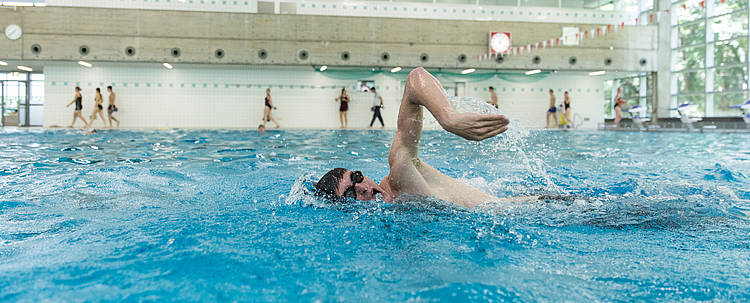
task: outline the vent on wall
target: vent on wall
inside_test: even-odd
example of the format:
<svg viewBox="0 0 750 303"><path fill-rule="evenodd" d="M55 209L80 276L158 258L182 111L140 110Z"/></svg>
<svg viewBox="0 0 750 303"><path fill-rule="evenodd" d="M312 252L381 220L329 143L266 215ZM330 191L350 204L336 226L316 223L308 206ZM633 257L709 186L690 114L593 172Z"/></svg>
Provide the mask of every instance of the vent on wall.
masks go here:
<svg viewBox="0 0 750 303"><path fill-rule="evenodd" d="M79 48L79 54L83 56L84 56L88 55L90 51L89 47L85 45L81 45Z"/></svg>
<svg viewBox="0 0 750 303"><path fill-rule="evenodd" d="M641 66L645 66L648 63L646 58L641 58L639 62L639 63Z"/></svg>
<svg viewBox="0 0 750 303"><path fill-rule="evenodd" d="M136 49L134 47L130 46L125 48L125 54L128 56L134 56L136 53Z"/></svg>
<svg viewBox="0 0 750 303"><path fill-rule="evenodd" d="M174 58L180 57L181 53L181 50L178 48L172 48L170 52L173 57L176 57Z"/></svg>
<svg viewBox="0 0 750 303"><path fill-rule="evenodd" d="M532 63L535 64L539 64L541 61L541 57L539 56L534 56L532 59Z"/></svg>
<svg viewBox="0 0 750 303"><path fill-rule="evenodd" d="M34 54L40 54L42 51L42 47L38 44L33 44L31 47L31 52Z"/></svg>
<svg viewBox="0 0 750 303"><path fill-rule="evenodd" d="M214 54L216 58L221 59L225 56L225 53L223 49L217 49Z"/></svg>
<svg viewBox="0 0 750 303"><path fill-rule="evenodd" d="M420 56L420 61L423 62L423 63L428 61L429 59L429 55L425 53L422 53Z"/></svg>
<svg viewBox="0 0 750 303"><path fill-rule="evenodd" d="M298 54L298 58L301 60L307 60L309 56L309 55L308 51L304 50L300 50Z"/></svg>
<svg viewBox="0 0 750 303"><path fill-rule="evenodd" d="M463 63L465 63L467 59L467 55L466 54L462 54L458 56L458 62Z"/></svg>
<svg viewBox="0 0 750 303"><path fill-rule="evenodd" d="M495 63L502 64L504 61L504 56L497 56L495 60L497 62Z"/></svg>
<svg viewBox="0 0 750 303"><path fill-rule="evenodd" d="M350 53L347 51L345 51L341 53L341 60L346 61L348 61L350 58Z"/></svg>
<svg viewBox="0 0 750 303"><path fill-rule="evenodd" d="M264 49L262 49L258 51L258 57L261 59L266 59L268 55L268 52Z"/></svg>
<svg viewBox="0 0 750 303"><path fill-rule="evenodd" d="M607 66L611 65L613 61L611 58L607 58L604 60L604 64Z"/></svg>
<svg viewBox="0 0 750 303"><path fill-rule="evenodd" d="M382 61L388 61L390 58L390 56L388 52L383 52L380 57Z"/></svg>
<svg viewBox="0 0 750 303"><path fill-rule="evenodd" d="M570 65L575 65L577 62L577 58L575 56L571 56L569 59L569 61L568 61Z"/></svg>

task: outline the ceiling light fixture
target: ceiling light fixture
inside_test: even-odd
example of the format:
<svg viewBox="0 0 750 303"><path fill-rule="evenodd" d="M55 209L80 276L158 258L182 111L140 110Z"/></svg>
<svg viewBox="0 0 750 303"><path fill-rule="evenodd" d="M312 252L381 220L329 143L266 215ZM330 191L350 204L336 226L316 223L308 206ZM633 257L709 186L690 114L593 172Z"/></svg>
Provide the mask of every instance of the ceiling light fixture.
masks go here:
<svg viewBox="0 0 750 303"><path fill-rule="evenodd" d="M527 75L531 75L541 73L541 70L540 69L536 69L534 70L530 70L524 73Z"/></svg>
<svg viewBox="0 0 750 303"><path fill-rule="evenodd" d="M164 64L163 62L163 66L166 68L171 70L172 68L173 70L173 66L170 64L165 62Z"/></svg>
<svg viewBox="0 0 750 303"><path fill-rule="evenodd" d="M602 70L603 71L597 71L591 72L590 71L589 76L596 76L605 75L606 73L606 71Z"/></svg>
<svg viewBox="0 0 750 303"><path fill-rule="evenodd" d="M29 67L25 66L17 66L18 69L29 72L33 71L33 69Z"/></svg>
<svg viewBox="0 0 750 303"><path fill-rule="evenodd" d="M470 69L466 69L462 71L461 70L461 74L468 74L472 73L476 71L476 69L472 68L468 68Z"/></svg>
<svg viewBox="0 0 750 303"><path fill-rule="evenodd" d="M323 71L327 70L328 66L327 68L327 65L322 65L324 66L321 66L319 70L322 72Z"/></svg>
<svg viewBox="0 0 750 303"><path fill-rule="evenodd" d="M391 69L391 72L394 73L401 71L403 69L400 67L395 67Z"/></svg>
<svg viewBox="0 0 750 303"><path fill-rule="evenodd" d="M78 64L85 67L90 68L92 67L92 64L84 61L78 61Z"/></svg>

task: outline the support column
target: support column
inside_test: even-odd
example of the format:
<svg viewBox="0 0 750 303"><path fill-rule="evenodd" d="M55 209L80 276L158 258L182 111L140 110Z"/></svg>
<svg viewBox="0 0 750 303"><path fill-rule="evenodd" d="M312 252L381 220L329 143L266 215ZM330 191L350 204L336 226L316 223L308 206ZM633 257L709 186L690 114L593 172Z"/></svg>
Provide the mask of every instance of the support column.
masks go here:
<svg viewBox="0 0 750 303"><path fill-rule="evenodd" d="M671 98L670 92L671 80L671 56L672 36L671 25L673 20L676 20L677 14L674 12L670 14L663 14L664 17L659 20L657 27L657 61L657 71L654 77L654 97L652 109L652 119L655 123L660 117L664 118L670 116ZM656 0L654 12L662 12L667 9L671 9L671 0Z"/></svg>

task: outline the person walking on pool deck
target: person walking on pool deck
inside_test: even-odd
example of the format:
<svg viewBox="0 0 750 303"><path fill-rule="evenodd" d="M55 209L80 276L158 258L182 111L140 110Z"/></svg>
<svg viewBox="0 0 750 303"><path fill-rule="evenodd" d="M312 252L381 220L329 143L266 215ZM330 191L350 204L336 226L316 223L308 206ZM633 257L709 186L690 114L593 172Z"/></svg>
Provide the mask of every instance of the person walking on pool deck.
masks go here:
<svg viewBox="0 0 750 303"><path fill-rule="evenodd" d="M118 109L115 104L116 95L113 91L112 86L107 86L107 90L109 94L109 103L107 112L108 112L109 127L112 128L112 123L113 119L117 124L118 129L120 125L120 121L113 116L113 113L118 111Z"/></svg>
<svg viewBox="0 0 750 303"><path fill-rule="evenodd" d="M325 174L315 185L317 195L334 200L345 198L351 198L364 201L376 199L376 195L381 195L384 201L391 202L403 195L431 196L466 207L473 207L497 198L476 189L444 174L421 160L418 151L422 129L423 107L427 108L445 130L469 140L478 141L495 136L507 130L508 120L503 115L470 113L457 113L451 105L443 88L435 77L421 67L413 70L409 73L398 115L397 130L390 149L388 160L390 168L389 174L378 184L358 171L354 171L342 168L335 168Z"/></svg>
<svg viewBox="0 0 750 303"><path fill-rule="evenodd" d="M550 89L549 92L550 97L550 101L546 116L546 123L545 128L549 128L549 124L550 116L554 117L555 124L557 124L557 117L556 113L557 109L555 104L556 100L556 98L552 89Z"/></svg>
<svg viewBox="0 0 750 303"><path fill-rule="evenodd" d="M270 92L271 92L270 88L267 88L266 91L265 103L263 116L263 120L262 124L265 128L265 126L268 121L273 121L276 125L276 129L280 128L279 124L273 116L271 111L276 109L272 102Z"/></svg>
<svg viewBox="0 0 750 303"><path fill-rule="evenodd" d="M91 115L90 118L88 127L92 127L97 115L98 114L101 119L103 124L104 124L105 129L107 126L105 118L104 120L103 109L103 98L101 94L100 88L96 88L95 99L94 110Z"/></svg>
<svg viewBox="0 0 750 303"><path fill-rule="evenodd" d="M564 107L563 118L564 116L566 127L570 128L572 124L570 119L571 107L571 101L569 95L569 94L566 90L564 93L564 104L563 102Z"/></svg>
<svg viewBox="0 0 750 303"><path fill-rule="evenodd" d="M341 126L342 129L347 128L348 124L348 119L347 114L348 108L348 104L350 100L345 88L342 88L340 95L335 99L335 101L340 102L339 113L340 122Z"/></svg>
<svg viewBox="0 0 750 303"><path fill-rule="evenodd" d="M371 128L376 118L380 121L381 125L381 128L384 128L384 124L382 116L380 110L384 108L383 101L382 97L378 94L375 87L374 86L370 88L370 90L374 95L373 101L373 105L371 109L373 112L373 116L371 122L369 126Z"/></svg>
<svg viewBox="0 0 750 303"><path fill-rule="evenodd" d="M71 123L70 128L73 128L77 118L79 118L83 121L85 126L88 127L88 123L84 118L81 113L82 109L82 96L80 87L76 86L75 89L75 96L73 100L69 103L68 103L66 107L68 107L72 104L75 103L75 110L73 115L73 119Z"/></svg>
<svg viewBox="0 0 750 303"><path fill-rule="evenodd" d="M496 109L499 108L498 103L498 98L496 93L494 89L495 88L491 86L490 85L489 90L491 97L491 101L487 103L489 103L495 107Z"/></svg>

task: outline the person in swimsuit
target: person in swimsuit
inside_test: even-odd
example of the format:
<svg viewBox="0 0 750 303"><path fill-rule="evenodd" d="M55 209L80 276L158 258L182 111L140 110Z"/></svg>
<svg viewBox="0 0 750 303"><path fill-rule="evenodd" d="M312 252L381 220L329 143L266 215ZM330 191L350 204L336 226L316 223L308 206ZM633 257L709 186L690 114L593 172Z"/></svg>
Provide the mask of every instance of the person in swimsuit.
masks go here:
<svg viewBox="0 0 750 303"><path fill-rule="evenodd" d="M340 121L341 127L342 129L347 127L348 125L348 119L347 115L348 107L348 103L350 100L345 88L342 88L340 95L334 100L339 101L340 101L339 114Z"/></svg>
<svg viewBox="0 0 750 303"><path fill-rule="evenodd" d="M571 103L570 99L569 94L566 90L564 93L564 112L563 114L565 122L567 128L570 128L572 124L570 119L571 107Z"/></svg>
<svg viewBox="0 0 750 303"><path fill-rule="evenodd" d="M614 99L615 101L614 108L615 114L614 125L618 125L622 118L622 108L627 102L626 100L621 97L622 91L622 87L618 87L616 95Z"/></svg>
<svg viewBox="0 0 750 303"><path fill-rule="evenodd" d="M68 103L66 107L68 107L73 104L75 103L75 110L73 115L73 119L71 123L70 128L73 128L77 118L80 118L83 122L86 127L88 127L88 123L82 115L81 113L82 107L82 96L80 87L76 86L75 89L75 96L73 100L69 103Z"/></svg>
<svg viewBox="0 0 750 303"><path fill-rule="evenodd" d="M545 128L549 128L549 121L551 116L555 117L554 118L555 124L557 124L557 117L556 113L557 109L555 105L556 99L556 98L552 89L550 89L549 92L550 97L550 101L548 110L546 114L546 124Z"/></svg>
<svg viewBox="0 0 750 303"><path fill-rule="evenodd" d="M265 128L265 126L266 122L271 121L273 121L276 125L276 129L280 128L280 125L272 115L272 110L276 109L272 102L270 93L271 91L269 87L266 91L265 104L263 116L263 121L262 123Z"/></svg>
<svg viewBox="0 0 750 303"><path fill-rule="evenodd" d="M374 200L379 196L386 202L397 201L405 195L412 195L433 197L465 207L471 208L496 198L446 175L419 159L419 142L421 137L423 118L423 107L430 111L444 129L467 140L480 141L497 135L507 130L508 120L504 115L469 113L459 113L452 107L439 81L422 67L413 70L409 73L398 115L397 130L390 149L388 160L391 172L378 184L358 171L354 171L343 168L334 168L321 177L314 185L316 195L328 200L344 201L348 198L365 201Z"/></svg>
<svg viewBox="0 0 750 303"><path fill-rule="evenodd" d="M90 120L89 121L90 123L88 127L89 127L93 126L93 122L96 118L97 114L99 115L105 128L107 127L106 122L104 118L103 111L103 99L100 90L100 88L96 88L94 110L90 116Z"/></svg>
<svg viewBox="0 0 750 303"><path fill-rule="evenodd" d="M489 103L495 107L496 109L499 108L498 103L498 98L496 93L494 89L495 88L491 86L488 88L491 96L491 101L487 103Z"/></svg>
<svg viewBox="0 0 750 303"><path fill-rule="evenodd" d="M108 86L107 89L109 96L108 115L109 125L110 129L112 127L112 123L113 119L117 124L118 129L120 125L120 121L113 116L113 113L118 111L118 109L115 104L116 95L113 91L112 86Z"/></svg>
<svg viewBox="0 0 750 303"><path fill-rule="evenodd" d="M371 128L374 123L376 118L379 119L379 120L381 124L381 128L384 128L384 124L383 119L381 113L381 109L383 109L384 108L383 101L382 97L378 94L376 89L374 86L370 88L370 92L374 93L373 104L371 109L373 112L373 116L371 122L369 126Z"/></svg>

